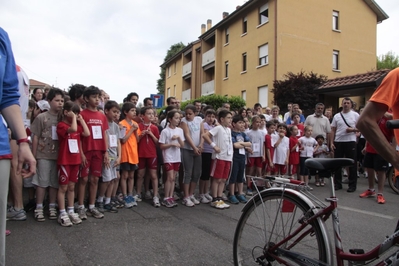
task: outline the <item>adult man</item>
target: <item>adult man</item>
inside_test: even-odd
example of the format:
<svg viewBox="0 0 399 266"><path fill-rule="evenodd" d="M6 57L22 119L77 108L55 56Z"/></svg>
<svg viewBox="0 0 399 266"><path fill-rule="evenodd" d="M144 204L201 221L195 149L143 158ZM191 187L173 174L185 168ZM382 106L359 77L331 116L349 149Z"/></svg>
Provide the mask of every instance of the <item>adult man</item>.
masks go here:
<svg viewBox="0 0 399 266"><path fill-rule="evenodd" d="M228 103L223 103L222 108L226 109L230 111L230 104Z"/></svg>
<svg viewBox="0 0 399 266"><path fill-rule="evenodd" d="M284 114L283 122L285 123L290 116L291 118L292 111L291 113L292 109L292 103L288 103L287 106L288 111Z"/></svg>
<svg viewBox="0 0 399 266"><path fill-rule="evenodd" d="M148 97L146 97L143 101L144 108L145 107L153 107L153 102L152 98Z"/></svg>
<svg viewBox="0 0 399 266"><path fill-rule="evenodd" d="M322 135L327 142L328 142L331 129L330 123L328 119L328 118L323 115L324 109L324 104L322 103L317 103L315 107L315 113L312 115L307 116L307 117L304 124L306 127L307 125L312 126L313 130L312 133L312 137L315 138L319 135Z"/></svg>
<svg viewBox="0 0 399 266"><path fill-rule="evenodd" d="M134 105L137 107L138 102L139 98L139 95L135 92L131 92L133 93L129 93L126 98L126 100L131 102L135 104Z"/></svg>
<svg viewBox="0 0 399 266"><path fill-rule="evenodd" d="M395 169L399 170L399 155L394 148L386 139L378 126L377 122L385 113L388 109L392 109L393 113L393 119L399 119L399 68L396 68L388 73L370 99L360 116L357 126L366 139L372 146L382 157L393 165ZM397 143L399 143L399 135L396 131L395 138Z"/></svg>
<svg viewBox="0 0 399 266"><path fill-rule="evenodd" d="M0 116L0 170L2 174L0 176L0 265L5 265L5 233L7 197L9 180L11 152L9 143L9 139L6 125L3 119L3 117L8 124L19 145L18 150L18 159L17 174L22 173L22 177L26 177L36 172L36 162L30 150L28 141L23 122L20 108L18 104L19 97L18 88L18 81L15 63L8 34L0 27L0 110L2 118ZM21 170L24 163L28 165L28 170Z"/></svg>
<svg viewBox="0 0 399 266"><path fill-rule="evenodd" d="M354 159L356 163L356 132L358 132L356 125L359 116L360 115L352 110L353 104L352 100L346 96L342 101L342 112L337 113L334 117L331 125L330 144L331 151L334 151L334 158L342 158L344 157ZM349 180L347 192L352 192L356 191L357 181L357 166L355 163L354 166L349 167ZM335 182L335 190L342 189L342 175L341 171L336 171L334 180Z"/></svg>
<svg viewBox="0 0 399 266"><path fill-rule="evenodd" d="M197 100L196 101L195 99L193 103L196 108L196 116L201 116L199 117L204 118L204 115L201 113L202 105L201 101Z"/></svg>

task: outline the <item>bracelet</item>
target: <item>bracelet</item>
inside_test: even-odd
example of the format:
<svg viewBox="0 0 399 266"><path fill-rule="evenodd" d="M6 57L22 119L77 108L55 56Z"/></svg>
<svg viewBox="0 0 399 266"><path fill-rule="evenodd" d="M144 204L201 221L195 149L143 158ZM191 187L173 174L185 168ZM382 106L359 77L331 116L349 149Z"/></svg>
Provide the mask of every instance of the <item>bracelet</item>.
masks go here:
<svg viewBox="0 0 399 266"><path fill-rule="evenodd" d="M213 141L210 145L213 149L216 145Z"/></svg>
<svg viewBox="0 0 399 266"><path fill-rule="evenodd" d="M28 138L24 138L17 140L17 143L18 145L22 143L29 143L29 142Z"/></svg>

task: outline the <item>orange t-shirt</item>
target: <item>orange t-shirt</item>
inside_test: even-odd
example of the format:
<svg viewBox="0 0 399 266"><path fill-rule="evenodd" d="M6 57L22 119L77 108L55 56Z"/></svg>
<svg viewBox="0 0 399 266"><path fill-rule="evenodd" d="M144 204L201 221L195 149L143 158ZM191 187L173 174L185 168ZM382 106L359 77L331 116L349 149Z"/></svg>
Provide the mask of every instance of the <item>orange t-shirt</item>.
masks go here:
<svg viewBox="0 0 399 266"><path fill-rule="evenodd" d="M125 143L121 143L121 163L123 163L138 164L139 160L138 155L138 140L136 137L136 135L134 131L129 138ZM122 120L119 124L124 127L126 128L126 134L127 134L134 123L137 127L137 135L140 135L141 133L137 123L135 121L131 121L132 125L128 124L130 123L125 120Z"/></svg>
<svg viewBox="0 0 399 266"><path fill-rule="evenodd" d="M399 68L396 68L388 73L370 99L371 101L383 104L392 109L393 113L393 119L399 119ZM399 142L399 134L395 134L395 138L398 144Z"/></svg>

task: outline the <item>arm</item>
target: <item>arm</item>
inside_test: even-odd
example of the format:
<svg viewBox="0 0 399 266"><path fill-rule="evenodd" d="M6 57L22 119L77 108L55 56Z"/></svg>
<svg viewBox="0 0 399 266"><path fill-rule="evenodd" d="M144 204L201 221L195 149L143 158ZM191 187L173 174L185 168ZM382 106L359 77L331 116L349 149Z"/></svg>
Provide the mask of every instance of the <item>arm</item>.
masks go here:
<svg viewBox="0 0 399 266"><path fill-rule="evenodd" d="M204 140L213 147L213 148L216 153L220 153L220 148L218 146L217 147L215 143L213 143L211 138L212 136L212 135L209 131L203 135Z"/></svg>
<svg viewBox="0 0 399 266"><path fill-rule="evenodd" d="M119 138L117 141L117 152L118 156L115 161L114 166L115 167L119 165L120 164L121 156L121 144Z"/></svg>
<svg viewBox="0 0 399 266"><path fill-rule="evenodd" d="M191 137L191 134L187 125L185 122L181 122L179 127L182 129L184 134L185 140L193 150L195 154L200 154L200 151L198 147L196 147ZM184 146L184 143L183 144Z"/></svg>
<svg viewBox="0 0 399 266"><path fill-rule="evenodd" d="M335 135L337 128L335 127L331 127L331 131L329 135L330 139L329 140L330 148L331 152L334 152L335 148L334 142L335 136Z"/></svg>
<svg viewBox="0 0 399 266"><path fill-rule="evenodd" d="M68 117L72 117L72 121L71 125L68 129L67 131L68 133L72 133L77 131L77 121L75 113L74 113L71 111L69 111L67 115Z"/></svg>
<svg viewBox="0 0 399 266"><path fill-rule="evenodd" d="M77 116L77 121L79 122L83 129L82 136L86 137L90 136L90 130L89 130L87 125L86 123L80 114L78 115Z"/></svg>

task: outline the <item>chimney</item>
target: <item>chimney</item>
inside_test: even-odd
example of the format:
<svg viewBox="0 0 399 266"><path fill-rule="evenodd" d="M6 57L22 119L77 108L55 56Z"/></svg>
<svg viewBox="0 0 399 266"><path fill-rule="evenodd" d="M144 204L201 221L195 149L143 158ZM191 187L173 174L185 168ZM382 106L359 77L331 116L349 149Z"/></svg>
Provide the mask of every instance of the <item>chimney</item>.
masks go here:
<svg viewBox="0 0 399 266"><path fill-rule="evenodd" d="M209 30L212 26L212 21L213 20L209 19L207 21L207 29L205 30Z"/></svg>
<svg viewBox="0 0 399 266"><path fill-rule="evenodd" d="M229 16L229 13L227 12L223 12L222 15L223 20L224 19L228 16Z"/></svg>
<svg viewBox="0 0 399 266"><path fill-rule="evenodd" d="M205 33L206 29L206 25L205 24L201 24L201 35Z"/></svg>
<svg viewBox="0 0 399 266"><path fill-rule="evenodd" d="M242 6L238 5L236 6L236 10L237 10Z"/></svg>

